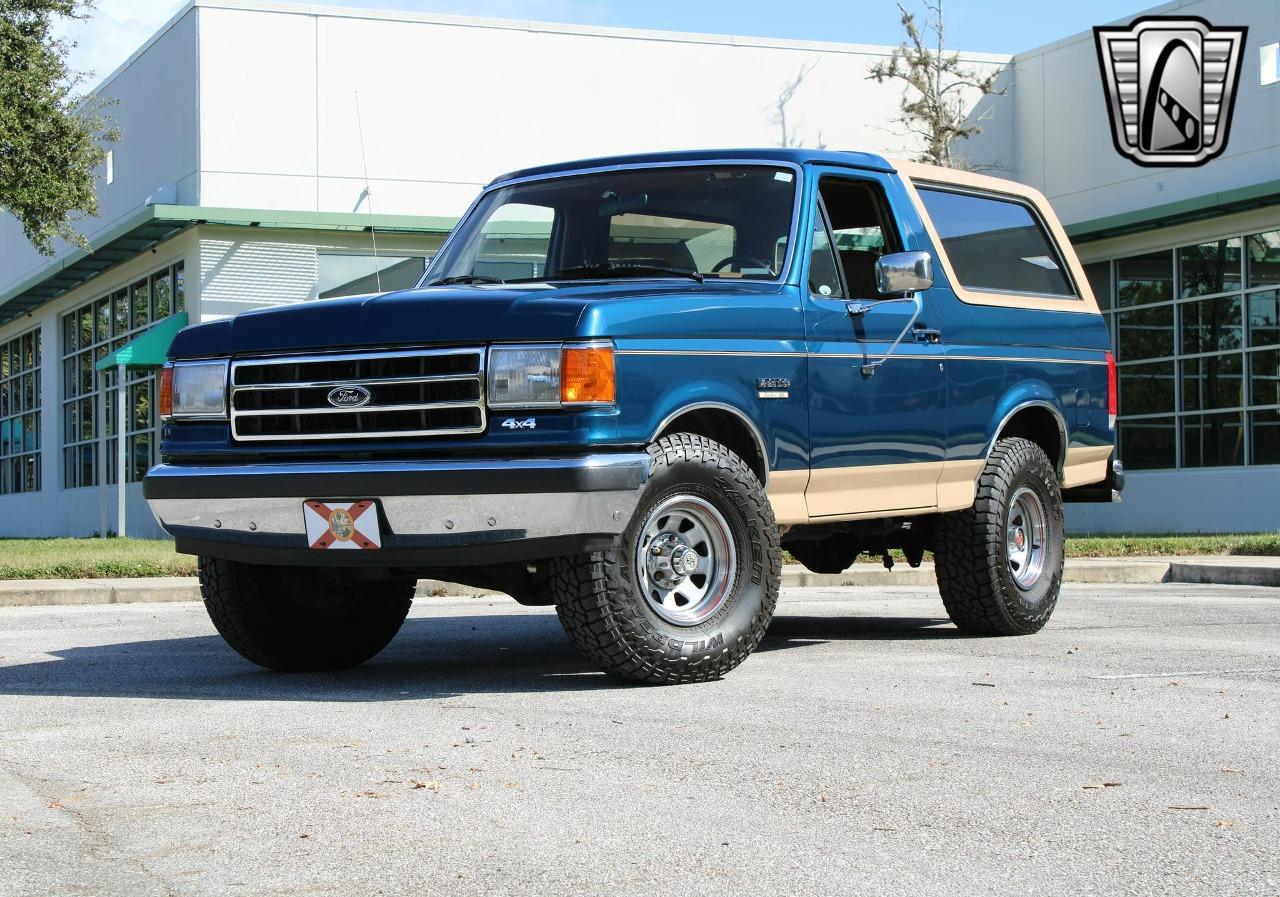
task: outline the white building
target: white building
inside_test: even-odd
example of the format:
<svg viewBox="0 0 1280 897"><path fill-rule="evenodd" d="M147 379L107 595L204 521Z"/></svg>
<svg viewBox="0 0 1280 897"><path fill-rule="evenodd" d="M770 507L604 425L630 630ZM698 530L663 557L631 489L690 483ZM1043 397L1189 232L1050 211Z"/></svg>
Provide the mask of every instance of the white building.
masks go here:
<svg viewBox="0 0 1280 897"><path fill-rule="evenodd" d="M867 68L890 51L881 47L638 31L223 0L194 0L104 82L100 92L119 101L112 112L125 133L100 175L101 216L81 224L93 250L63 250L50 259L34 252L11 217L0 222L0 535L81 535L106 529L114 519L113 410L103 416L92 362L165 315L184 310L192 321L213 319L253 307L367 290L374 283L374 239L382 289L409 284L482 185L502 171L569 158L688 147L777 145L781 133L770 108L784 83L812 67L787 112L792 138L804 143L900 154L906 141L892 132L900 87L867 81ZM1202 0L1160 8L1251 28L1228 153L1202 170L1141 169L1114 153L1090 34L1082 34L1016 57L962 54L972 66L1005 68L1009 95L988 100L993 112L970 154L1046 191L1069 226L1095 278L1132 279L1125 256L1280 230L1280 88L1261 83L1259 47L1280 38L1280 5ZM1074 529L1228 530L1280 528L1276 501L1260 501L1280 470L1257 437L1278 413L1239 403L1241 454L1222 466L1193 470L1181 436L1201 420L1183 412L1182 376L1172 373L1171 407L1139 414L1122 404L1126 462L1129 448L1174 419L1174 456L1148 454L1169 471L1132 474L1129 499L1119 508L1072 508ZM156 456L152 376L139 374L129 390L129 535L159 535L135 482ZM1142 326L1167 329L1176 349L1162 364L1179 371L1202 360L1179 357L1173 300ZM1166 383L1164 370L1131 364L1125 383ZM1240 361L1265 365L1276 350L1240 349ZM1200 489L1191 510L1170 505ZM1171 260L1167 287L1182 289ZM1244 303L1243 284L1225 298ZM1129 312L1114 318L1127 333Z"/></svg>
<svg viewBox="0 0 1280 897"><path fill-rule="evenodd" d="M992 124L970 147L975 157L1006 164L1005 176L1036 186L1048 196L1067 228L1109 319L1120 368L1120 455L1129 473L1123 506L1069 506L1069 525L1076 531L1164 532L1175 531L1234 532L1280 530L1280 228L1280 2L1252 0L1180 0L1142 14L1202 18L1217 26L1248 26L1228 146L1221 157L1197 168L1145 168L1133 163L1113 148L1093 34L1078 34L1014 57L1009 96L987 100L994 106Z"/></svg>

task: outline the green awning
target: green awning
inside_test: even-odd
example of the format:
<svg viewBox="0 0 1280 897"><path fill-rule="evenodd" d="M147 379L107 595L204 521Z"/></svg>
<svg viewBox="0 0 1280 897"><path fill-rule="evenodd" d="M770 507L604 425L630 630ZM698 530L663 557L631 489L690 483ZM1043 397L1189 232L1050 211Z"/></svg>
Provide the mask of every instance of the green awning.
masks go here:
<svg viewBox="0 0 1280 897"><path fill-rule="evenodd" d="M159 367L165 363L168 350L175 336L188 322L187 312L180 312L158 322L129 343L101 359L96 366L98 371L108 370L123 365L130 367Z"/></svg>
<svg viewBox="0 0 1280 897"><path fill-rule="evenodd" d="M418 235L442 240L457 223L453 217L330 212L309 212L158 204L144 206L119 224L95 236L90 250L73 249L62 258L50 261L34 274L6 290L0 290L0 326L16 319L92 279L96 276L170 239L187 228L205 224L239 228L366 233L370 232Z"/></svg>

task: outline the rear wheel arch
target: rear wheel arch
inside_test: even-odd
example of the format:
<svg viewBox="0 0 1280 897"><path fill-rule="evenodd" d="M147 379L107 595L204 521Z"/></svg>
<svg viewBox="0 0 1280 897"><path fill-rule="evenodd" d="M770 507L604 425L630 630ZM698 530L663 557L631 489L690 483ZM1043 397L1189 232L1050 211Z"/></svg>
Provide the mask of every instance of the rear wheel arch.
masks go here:
<svg viewBox="0 0 1280 897"><path fill-rule="evenodd" d="M768 453L764 438L754 423L739 409L723 403L702 403L681 408L666 417L650 439L651 443L663 437L677 433L688 433L708 438L729 449L748 465L762 484L767 484L769 469Z"/></svg>
<svg viewBox="0 0 1280 897"><path fill-rule="evenodd" d="M1065 418L1059 408L1049 401L1037 399L1020 403L1005 415L992 434L986 453L987 457L1000 440L1010 438L1024 438L1038 445L1050 460L1060 478L1063 474L1068 444L1068 430Z"/></svg>

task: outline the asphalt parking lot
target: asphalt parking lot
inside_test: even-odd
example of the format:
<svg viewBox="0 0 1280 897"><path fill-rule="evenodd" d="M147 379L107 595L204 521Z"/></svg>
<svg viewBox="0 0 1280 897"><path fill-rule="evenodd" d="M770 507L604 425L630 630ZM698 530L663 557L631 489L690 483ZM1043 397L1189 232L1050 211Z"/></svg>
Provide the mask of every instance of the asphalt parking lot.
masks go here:
<svg viewBox="0 0 1280 897"><path fill-rule="evenodd" d="M522 608L504 599L420 600L393 646L364 668L343 674L289 676L259 672L223 647L198 604L0 609L0 894L256 895L547 894L1277 894L1280 885L1280 590L1236 586L1069 586L1049 628L1033 638L964 639L950 626L933 589L790 589L763 649L723 682L668 689L616 686L577 657L549 610Z"/></svg>

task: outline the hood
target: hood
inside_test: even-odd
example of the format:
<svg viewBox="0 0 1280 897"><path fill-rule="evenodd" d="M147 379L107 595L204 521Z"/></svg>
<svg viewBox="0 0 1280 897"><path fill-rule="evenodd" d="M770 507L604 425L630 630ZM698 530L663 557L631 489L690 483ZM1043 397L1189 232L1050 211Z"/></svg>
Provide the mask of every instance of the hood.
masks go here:
<svg viewBox="0 0 1280 897"><path fill-rule="evenodd" d="M497 341L550 342L580 337L629 333L636 329L651 330L655 316L670 323L677 316L744 304L752 298L785 288L778 282L735 280L698 284L692 281L616 280L569 284L479 285L436 287L337 299L316 300L242 313L234 317L184 328L175 338L168 352L171 358L221 357L243 355L374 349L395 346L466 345ZM723 330L723 317L716 316L706 322Z"/></svg>
<svg viewBox="0 0 1280 897"><path fill-rule="evenodd" d="M393 345L466 344L508 340L555 341L573 337L584 310L595 301L621 296L641 296L682 292L681 285L648 283L595 283L555 287L541 283L515 287L482 285L454 287L433 287L382 294L313 301L242 313L234 317L186 328L175 337L168 354L173 358L306 351L375 348Z"/></svg>

